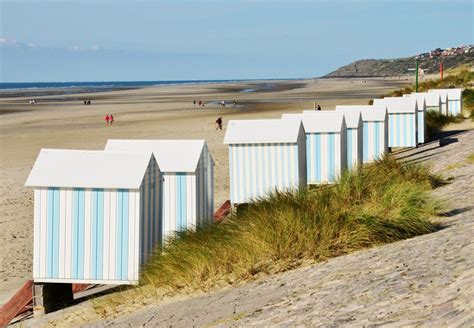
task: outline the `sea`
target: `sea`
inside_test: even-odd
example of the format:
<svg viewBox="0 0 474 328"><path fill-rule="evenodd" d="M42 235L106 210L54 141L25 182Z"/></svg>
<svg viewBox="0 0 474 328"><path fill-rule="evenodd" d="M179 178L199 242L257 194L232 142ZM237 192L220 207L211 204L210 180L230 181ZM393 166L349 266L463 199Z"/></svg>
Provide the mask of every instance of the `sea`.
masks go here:
<svg viewBox="0 0 474 328"><path fill-rule="evenodd" d="M94 89L120 89L139 88L151 86L170 85L192 84L217 83L247 82L252 81L260 81L257 79L249 79L243 80L235 79L233 80L181 80L159 81L111 81L89 82L28 82L14 83L6 82L0 83L0 90L13 90L36 89L73 89L77 88Z"/></svg>

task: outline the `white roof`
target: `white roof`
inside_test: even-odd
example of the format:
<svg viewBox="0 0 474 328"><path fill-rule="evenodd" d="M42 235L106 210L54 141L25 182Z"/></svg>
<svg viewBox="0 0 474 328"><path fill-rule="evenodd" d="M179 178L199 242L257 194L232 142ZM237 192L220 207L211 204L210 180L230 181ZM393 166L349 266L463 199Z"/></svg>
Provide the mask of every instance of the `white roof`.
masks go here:
<svg viewBox="0 0 474 328"><path fill-rule="evenodd" d="M301 113L292 113L288 114L284 113L285 114L282 114L281 118L284 119L297 119L302 120L303 116L303 114Z"/></svg>
<svg viewBox="0 0 474 328"><path fill-rule="evenodd" d="M439 106L440 104L440 95L437 93L421 92L423 93L418 92L420 93L413 93L406 95L403 96L406 97L413 97L420 101L423 99L425 102L426 106Z"/></svg>
<svg viewBox="0 0 474 328"><path fill-rule="evenodd" d="M345 124L344 114L340 112L332 111L319 111L309 110L307 111L303 111L303 123L306 133L319 133L340 132Z"/></svg>
<svg viewBox="0 0 474 328"><path fill-rule="evenodd" d="M417 102L415 98L411 97L387 97L383 99L374 99L373 105L378 106L386 106L388 113L415 113L417 109Z"/></svg>
<svg viewBox="0 0 474 328"><path fill-rule="evenodd" d="M386 117L387 110L386 106L363 105L336 105L336 111L344 111L342 112L350 111L357 111L361 113L363 121L385 121Z"/></svg>
<svg viewBox="0 0 474 328"><path fill-rule="evenodd" d="M134 189L139 189L146 172L149 163L152 156L151 152L137 154L122 152L112 152L81 150L42 149L39 154L27 180L25 186L42 187L89 188Z"/></svg>
<svg viewBox="0 0 474 328"><path fill-rule="evenodd" d="M358 128L362 120L361 113L360 111L338 109L336 108L337 111L343 113L346 121L347 128Z"/></svg>
<svg viewBox="0 0 474 328"><path fill-rule="evenodd" d="M224 144L240 144L263 143L293 143L297 142L302 124L300 120L262 119L258 120L230 120L228 124L226 134L224 140Z"/></svg>
<svg viewBox="0 0 474 328"><path fill-rule="evenodd" d="M195 172L202 152L205 144L205 140L129 140L108 139L105 149L107 151L149 152L153 153L157 161L159 167L162 172Z"/></svg>
<svg viewBox="0 0 474 328"><path fill-rule="evenodd" d="M461 100L462 94L462 89L458 88L452 88L450 89L431 89L427 92L434 92L440 94L441 97L444 98L447 96L449 100Z"/></svg>

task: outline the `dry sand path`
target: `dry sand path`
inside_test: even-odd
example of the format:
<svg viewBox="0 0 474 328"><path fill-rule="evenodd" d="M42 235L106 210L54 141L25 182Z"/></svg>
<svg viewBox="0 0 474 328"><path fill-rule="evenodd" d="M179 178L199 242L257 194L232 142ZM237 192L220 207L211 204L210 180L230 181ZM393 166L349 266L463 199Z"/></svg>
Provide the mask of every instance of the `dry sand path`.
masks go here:
<svg viewBox="0 0 474 328"><path fill-rule="evenodd" d="M362 251L332 259L326 262L269 277L233 288L188 299L154 305L125 316L86 325L96 327L114 326L127 327L147 326L174 327L209 326L374 326L378 325L395 326L461 326L468 327L474 325L474 242L474 164L466 163L466 157L474 152L474 130L446 132L442 143L433 142L416 149L397 154L405 160L416 162L423 161L433 164L434 170L452 179L450 183L435 190L434 194L446 200L447 211L442 219L446 227L438 232ZM26 321L27 326L44 325L59 321L68 324L80 322L72 308L38 320Z"/></svg>

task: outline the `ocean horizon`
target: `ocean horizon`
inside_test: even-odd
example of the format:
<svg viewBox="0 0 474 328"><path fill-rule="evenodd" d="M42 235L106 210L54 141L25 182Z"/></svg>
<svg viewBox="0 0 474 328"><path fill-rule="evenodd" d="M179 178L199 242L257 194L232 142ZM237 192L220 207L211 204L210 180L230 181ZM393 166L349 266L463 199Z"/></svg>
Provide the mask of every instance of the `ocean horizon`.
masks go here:
<svg viewBox="0 0 474 328"><path fill-rule="evenodd" d="M0 82L0 90L25 90L48 89L79 89L83 88L92 89L117 89L138 88L152 86L193 84L216 83L248 82L259 81L294 80L297 79L279 78L275 79L225 79L203 80L173 80L151 81L114 81L64 82Z"/></svg>

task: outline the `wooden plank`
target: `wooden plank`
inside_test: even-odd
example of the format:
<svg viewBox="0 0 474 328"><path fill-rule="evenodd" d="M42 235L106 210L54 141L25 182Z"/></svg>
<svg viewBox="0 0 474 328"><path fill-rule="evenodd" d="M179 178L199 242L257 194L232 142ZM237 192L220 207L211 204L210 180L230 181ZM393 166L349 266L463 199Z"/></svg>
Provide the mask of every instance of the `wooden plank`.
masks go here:
<svg viewBox="0 0 474 328"><path fill-rule="evenodd" d="M0 326L5 326L11 322L17 315L24 312L24 308L28 306L32 302L33 296L32 292L33 282L32 280L28 280L14 296L5 304L0 308Z"/></svg>
<svg viewBox="0 0 474 328"><path fill-rule="evenodd" d="M214 216L214 220L217 222L221 222L226 216L230 214L231 210L231 205L230 200L226 200L215 213Z"/></svg>

